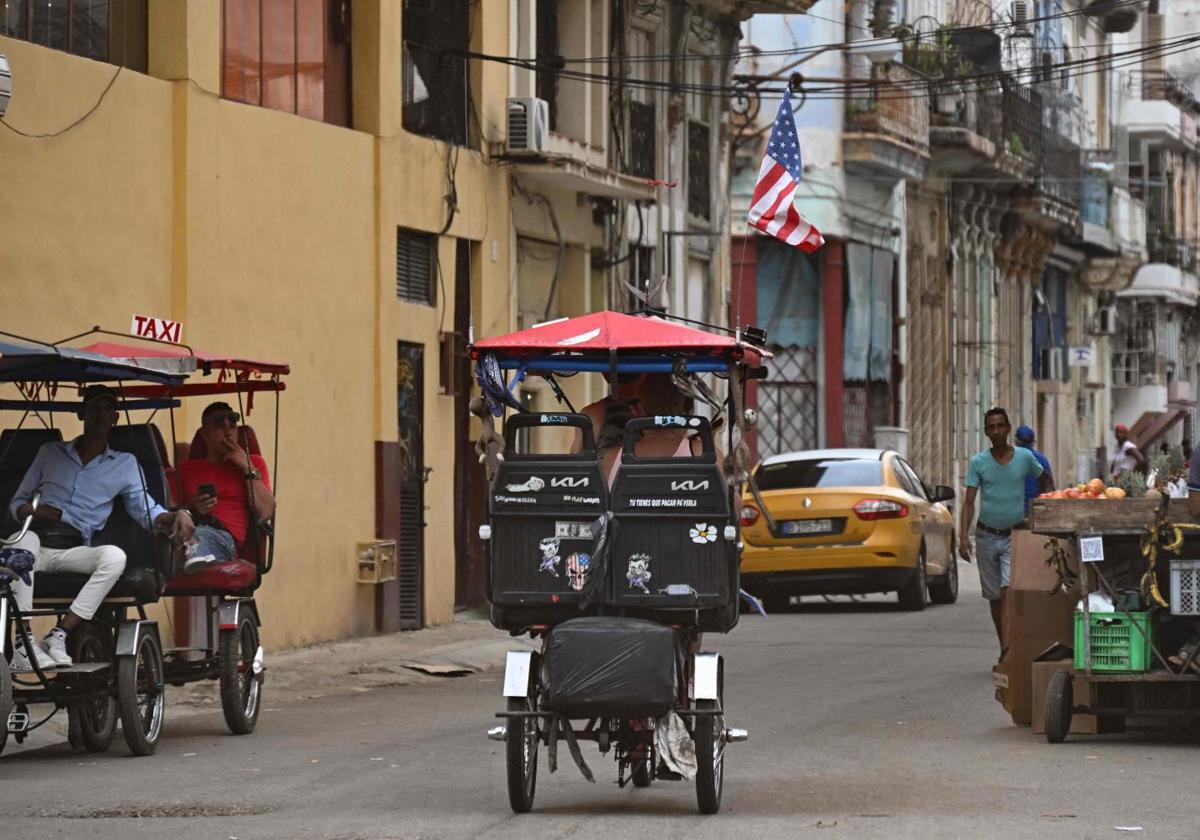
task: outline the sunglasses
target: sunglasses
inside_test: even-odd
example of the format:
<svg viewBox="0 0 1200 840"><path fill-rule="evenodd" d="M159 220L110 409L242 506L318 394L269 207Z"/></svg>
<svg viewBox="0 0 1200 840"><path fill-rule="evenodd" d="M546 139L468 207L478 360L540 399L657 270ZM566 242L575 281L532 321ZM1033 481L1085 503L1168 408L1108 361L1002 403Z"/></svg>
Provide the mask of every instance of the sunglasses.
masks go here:
<svg viewBox="0 0 1200 840"><path fill-rule="evenodd" d="M227 425L236 427L241 418L240 413L230 411L228 412L214 412L207 416L204 420L205 425L216 427Z"/></svg>

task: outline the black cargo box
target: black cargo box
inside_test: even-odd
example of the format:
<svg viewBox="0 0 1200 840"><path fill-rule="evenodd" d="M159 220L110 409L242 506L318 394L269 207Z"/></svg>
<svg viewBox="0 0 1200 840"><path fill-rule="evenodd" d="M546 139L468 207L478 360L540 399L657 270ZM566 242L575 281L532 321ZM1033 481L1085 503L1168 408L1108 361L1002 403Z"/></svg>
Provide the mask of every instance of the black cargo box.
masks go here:
<svg viewBox="0 0 1200 840"><path fill-rule="evenodd" d="M679 638L671 628L646 620L616 617L585 617L562 622L549 632L543 657L541 678L546 691L545 708L572 716L629 718L658 717L675 707L681 682L683 654Z"/></svg>

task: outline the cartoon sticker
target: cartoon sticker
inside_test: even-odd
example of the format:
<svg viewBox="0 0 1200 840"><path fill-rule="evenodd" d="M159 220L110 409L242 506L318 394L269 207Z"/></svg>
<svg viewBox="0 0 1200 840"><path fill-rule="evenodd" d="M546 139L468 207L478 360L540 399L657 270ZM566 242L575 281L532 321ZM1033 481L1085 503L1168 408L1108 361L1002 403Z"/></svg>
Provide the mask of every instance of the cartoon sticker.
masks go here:
<svg viewBox="0 0 1200 840"><path fill-rule="evenodd" d="M517 484L509 484L504 488L509 492L515 493L522 492L536 492L544 488L545 484L544 480L535 476L531 476L528 480L523 483Z"/></svg>
<svg viewBox="0 0 1200 840"><path fill-rule="evenodd" d="M586 582L590 561L590 555L583 553L573 553L566 558L566 568L569 586L576 591L581 591Z"/></svg>
<svg viewBox="0 0 1200 840"><path fill-rule="evenodd" d="M681 427L686 425L687 418L677 415L656 415L654 418L654 425L658 427Z"/></svg>
<svg viewBox="0 0 1200 840"><path fill-rule="evenodd" d="M644 593L649 594L648 584L652 576L650 569L651 556L645 554L635 554L630 557L627 568L626 579L631 588L639 589Z"/></svg>
<svg viewBox="0 0 1200 840"><path fill-rule="evenodd" d="M539 567L539 572L547 572L551 574L555 577L559 577L559 564L561 561L559 554L559 539L555 537L541 539L539 546L542 555Z"/></svg>
<svg viewBox="0 0 1200 840"><path fill-rule="evenodd" d="M695 526L689 529L689 535L693 543L703 545L717 540L718 534L716 526L705 523L697 523Z"/></svg>

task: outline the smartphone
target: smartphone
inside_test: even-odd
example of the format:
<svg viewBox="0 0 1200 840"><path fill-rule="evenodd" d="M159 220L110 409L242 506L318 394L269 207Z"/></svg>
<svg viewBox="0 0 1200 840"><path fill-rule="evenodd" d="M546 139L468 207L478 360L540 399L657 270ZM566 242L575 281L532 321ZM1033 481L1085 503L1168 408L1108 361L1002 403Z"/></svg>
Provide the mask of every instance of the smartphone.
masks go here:
<svg viewBox="0 0 1200 840"><path fill-rule="evenodd" d="M215 484L209 483L199 484L198 491L199 496L211 496L215 498L217 495Z"/></svg>

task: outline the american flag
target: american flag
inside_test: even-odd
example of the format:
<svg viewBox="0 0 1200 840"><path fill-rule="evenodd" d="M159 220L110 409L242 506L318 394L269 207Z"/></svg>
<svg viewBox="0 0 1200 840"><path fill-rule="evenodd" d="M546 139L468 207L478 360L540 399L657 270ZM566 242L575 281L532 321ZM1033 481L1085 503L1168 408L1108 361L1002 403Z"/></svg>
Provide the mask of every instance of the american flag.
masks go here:
<svg viewBox="0 0 1200 840"><path fill-rule="evenodd" d="M754 191L747 221L754 228L807 252L813 252L825 243L821 233L794 208L794 198L802 172L802 161L789 92L785 91L769 140Z"/></svg>

